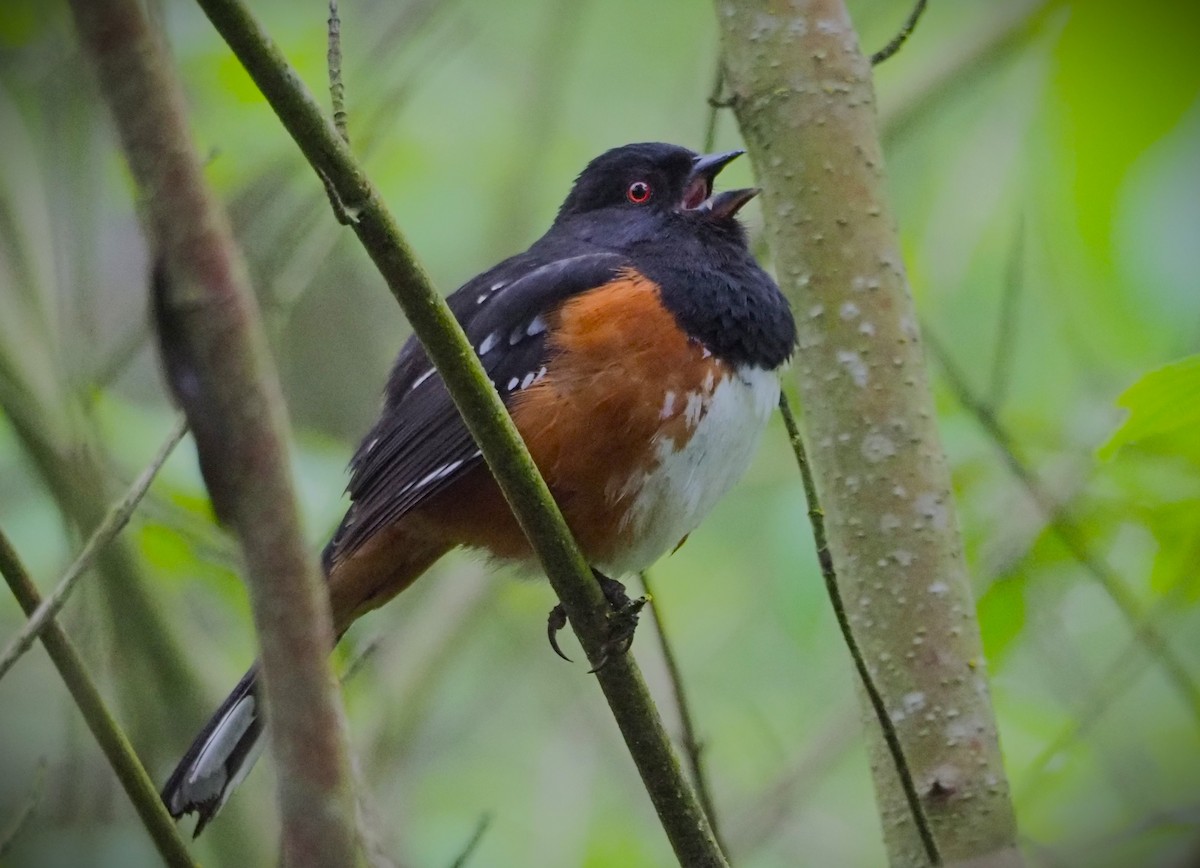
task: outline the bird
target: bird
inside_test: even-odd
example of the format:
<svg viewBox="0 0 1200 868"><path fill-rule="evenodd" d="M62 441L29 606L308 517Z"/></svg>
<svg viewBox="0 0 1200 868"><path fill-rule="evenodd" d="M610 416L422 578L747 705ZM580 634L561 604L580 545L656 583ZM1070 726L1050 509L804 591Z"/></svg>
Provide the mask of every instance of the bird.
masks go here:
<svg viewBox="0 0 1200 868"><path fill-rule="evenodd" d="M477 353L611 604L635 615L642 601L630 601L616 577L637 572L678 547L748 468L780 393L780 376L796 344L796 326L786 298L753 256L738 211L760 191L752 187L713 193L715 176L743 150L700 154L678 145L650 141L615 147L595 158L579 173L547 232L527 249L471 279L446 300ZM401 348L386 384L381 413L353 455L349 470L349 507L322 555L335 633L339 638L357 618L389 601L453 548L481 550L500 562L533 565L533 552L422 345L411 337ZM249 771L261 748L264 722L256 666L250 669L193 741L162 789L161 797L173 818L196 812L198 836ZM558 606L547 621L551 645L566 621ZM617 635L610 642L616 652L627 650L631 635Z"/></svg>

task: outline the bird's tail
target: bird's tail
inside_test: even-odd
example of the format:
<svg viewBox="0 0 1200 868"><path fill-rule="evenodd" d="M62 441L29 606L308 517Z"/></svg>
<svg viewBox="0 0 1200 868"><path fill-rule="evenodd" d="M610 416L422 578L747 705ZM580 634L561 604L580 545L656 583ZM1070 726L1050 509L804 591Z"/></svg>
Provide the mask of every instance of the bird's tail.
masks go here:
<svg viewBox="0 0 1200 868"><path fill-rule="evenodd" d="M170 814L177 818L194 811L199 817L194 833L198 835L225 803L232 791L246 776L261 752L263 731L262 704L258 694L256 664L245 675L197 736L163 787L162 799Z"/></svg>

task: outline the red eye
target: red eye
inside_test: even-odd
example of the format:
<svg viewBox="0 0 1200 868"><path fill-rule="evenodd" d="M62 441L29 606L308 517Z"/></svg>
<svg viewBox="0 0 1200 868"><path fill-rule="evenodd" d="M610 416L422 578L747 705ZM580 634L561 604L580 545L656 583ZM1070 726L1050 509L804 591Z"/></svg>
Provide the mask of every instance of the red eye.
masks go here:
<svg viewBox="0 0 1200 868"><path fill-rule="evenodd" d="M642 204L648 201L651 196L651 188L645 181L638 181L631 184L627 190L626 194L629 201L635 204Z"/></svg>

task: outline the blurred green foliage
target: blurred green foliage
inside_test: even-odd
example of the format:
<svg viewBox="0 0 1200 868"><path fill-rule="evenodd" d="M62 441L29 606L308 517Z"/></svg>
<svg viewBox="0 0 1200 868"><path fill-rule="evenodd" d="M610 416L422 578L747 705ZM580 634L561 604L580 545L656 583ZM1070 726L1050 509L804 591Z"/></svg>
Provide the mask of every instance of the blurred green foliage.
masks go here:
<svg viewBox="0 0 1200 868"><path fill-rule="evenodd" d="M1143 441L1154 436L1174 435L1172 445L1181 452L1194 453L1193 457L1200 457L1200 452L1195 452L1200 440L1196 435L1200 425L1200 355L1195 355L1148 373L1135 383L1119 397L1117 403L1130 411L1130 415L1098 452L1101 458L1111 458L1122 445Z"/></svg>
<svg viewBox="0 0 1200 868"><path fill-rule="evenodd" d="M1200 347L1200 66L1194 61L1200 11L1173 0L994 3L933 4L908 46L878 72L880 108L897 219L923 322L963 372L972 400L998 416L1051 504L1071 511L1090 555L1116 573L1195 680L1200 680L1200 464L1194 355ZM605 147L655 138L700 147L718 50L712 7L688 1L342 2L351 138L437 283L447 290L533 239L547 224L575 172ZM120 154L62 4L6 0L0 10L0 524L47 588L80 544L73 499L112 500L149 458L171 423L145 324L146 255ZM649 866L669 864L669 850L591 679L548 653L542 629L552 595L543 582L516 582L467 557L455 557L351 633L338 658L375 648L345 688L352 732L382 851L406 866L450 865L485 814L493 818L471 863L483 866ZM1200 721L1010 468L962 395L932 366L1025 851L1032 865L1192 865L1200 858ZM748 477L683 549L656 568L656 595L685 672L725 833L738 866L879 865L883 857L849 665L824 596L784 435L774 428ZM331 218L322 191L241 69L192 5L175 0L154 5L177 55L212 183L229 206L260 292L296 429L294 465L315 552L340 515L344 463L375 412L388 365L408 329L365 256ZM0 683L0 837L32 792L39 757L49 763L33 817L13 840L4 865L152 865L154 853L43 654L35 650ZM214 524L189 447L171 459L123 539L158 618L197 680L194 706L216 703L254 655L236 550ZM154 775L160 780L203 720L161 697L110 581L88 580L63 615ZM205 865L269 865L276 847L270 762L263 762L196 848ZM324 7L262 0L254 8L314 90L324 91ZM851 0L867 48L883 44L908 12L908 0ZM100 471L100 490L50 493L81 459ZM645 635L637 651L670 722L666 675ZM0 637L18 629L19 609L0 595ZM717 146L737 146L733 120L721 117ZM723 181L749 182L744 160Z"/></svg>

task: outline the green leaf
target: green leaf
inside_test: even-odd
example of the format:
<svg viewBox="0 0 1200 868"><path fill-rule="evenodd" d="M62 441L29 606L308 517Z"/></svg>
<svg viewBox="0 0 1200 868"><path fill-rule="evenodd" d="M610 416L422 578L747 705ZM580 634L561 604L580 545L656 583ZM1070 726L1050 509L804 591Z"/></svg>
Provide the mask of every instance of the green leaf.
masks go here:
<svg viewBox="0 0 1200 868"><path fill-rule="evenodd" d="M1187 431L1193 434L1200 431L1200 353L1149 372L1124 392L1117 400L1117 404L1129 410L1129 415L1108 441L1098 449L1098 458L1108 460L1124 445L1138 442L1153 436Z"/></svg>

